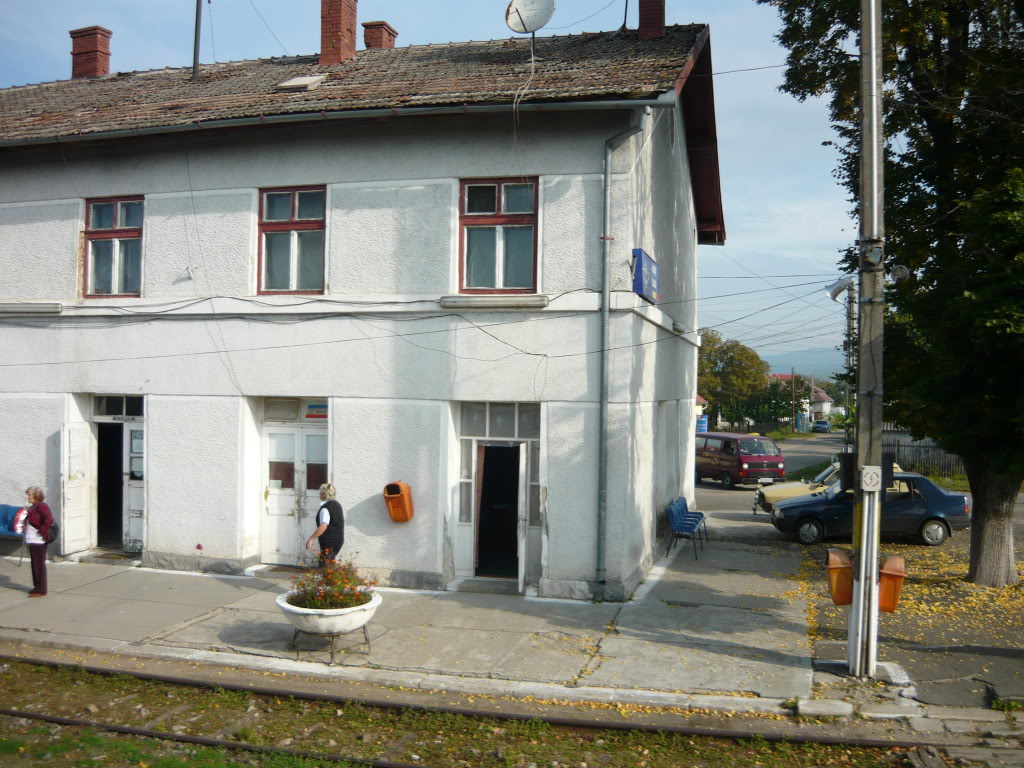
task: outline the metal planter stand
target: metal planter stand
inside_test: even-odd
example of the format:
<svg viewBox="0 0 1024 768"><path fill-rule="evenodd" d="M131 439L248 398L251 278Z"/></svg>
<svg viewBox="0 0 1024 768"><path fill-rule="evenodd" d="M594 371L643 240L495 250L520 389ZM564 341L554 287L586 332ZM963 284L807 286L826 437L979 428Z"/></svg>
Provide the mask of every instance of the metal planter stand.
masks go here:
<svg viewBox="0 0 1024 768"><path fill-rule="evenodd" d="M331 652L329 666L333 666L335 662L336 642L338 638L360 630L353 630L349 632L339 633L315 633L309 632L295 628L292 640L290 646L296 653L295 661L299 661L300 652L297 643L300 634L318 637L330 638L330 650ZM364 636L364 643L367 647L365 652L368 656L371 652L371 643L368 631L368 624L363 624L361 628Z"/></svg>

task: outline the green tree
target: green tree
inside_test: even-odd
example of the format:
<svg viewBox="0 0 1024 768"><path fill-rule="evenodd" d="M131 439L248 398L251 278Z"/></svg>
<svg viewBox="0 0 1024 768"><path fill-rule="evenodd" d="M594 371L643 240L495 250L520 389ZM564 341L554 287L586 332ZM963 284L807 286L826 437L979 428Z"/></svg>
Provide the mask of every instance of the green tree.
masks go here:
<svg viewBox="0 0 1024 768"><path fill-rule="evenodd" d="M709 421L716 426L720 415L724 414L731 420L738 420L745 416L743 404L751 395L767 387L769 367L753 350L734 340L723 339L719 333L710 329L700 329L702 343L698 357L698 391L708 402Z"/></svg>
<svg viewBox="0 0 1024 768"><path fill-rule="evenodd" d="M1018 374L1024 363L1024 189L1024 0L886 0L883 7L885 93L887 261L910 267L912 278L887 287L886 378L887 415L920 436L929 436L964 459L974 503L968 580L991 587L1017 583L1012 522L1013 501L1024 483L1024 400ZM860 31L858 0L755 0L778 8L783 24L778 40L789 50L783 89L800 99L827 95L840 155L836 176L857 200L859 178L859 62L855 45ZM853 266L851 253L844 266Z"/></svg>
<svg viewBox="0 0 1024 768"><path fill-rule="evenodd" d="M775 423L791 417L791 386L776 379L770 379L767 386L763 389L754 393L748 398L745 408L747 415L756 422L768 424Z"/></svg>

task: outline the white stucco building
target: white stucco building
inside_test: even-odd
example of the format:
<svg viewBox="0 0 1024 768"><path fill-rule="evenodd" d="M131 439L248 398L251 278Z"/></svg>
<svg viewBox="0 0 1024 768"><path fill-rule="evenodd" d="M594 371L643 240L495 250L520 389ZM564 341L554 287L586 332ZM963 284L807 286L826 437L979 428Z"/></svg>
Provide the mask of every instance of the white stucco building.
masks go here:
<svg viewBox="0 0 1024 768"><path fill-rule="evenodd" d="M205 66L195 83L190 69L108 74L109 32L97 27L73 31L75 78L0 91L0 501L19 503L26 485L44 485L61 526L60 554L106 548L139 553L145 566L237 572L257 564L294 564L303 558L321 481L334 481L346 513L346 554L387 584L438 589L472 586L483 578L544 596L624 599L655 559L667 502L692 493L697 337L695 333L696 245L723 243L708 28L664 25L664 2L645 2L639 29L620 34L539 38L532 79L529 39L394 48L395 31L381 21L366 24L366 49L355 51L355 0L323 0L322 55ZM410 485L416 513L410 522L391 522L381 491L397 480ZM656 263L658 295L633 292L640 248Z"/></svg>

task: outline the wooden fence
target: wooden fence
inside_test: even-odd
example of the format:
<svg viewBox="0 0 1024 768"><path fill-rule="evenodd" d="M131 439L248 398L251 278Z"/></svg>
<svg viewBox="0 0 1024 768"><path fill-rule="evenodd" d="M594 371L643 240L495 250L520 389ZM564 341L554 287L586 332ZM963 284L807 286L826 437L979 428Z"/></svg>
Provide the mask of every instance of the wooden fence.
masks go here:
<svg viewBox="0 0 1024 768"><path fill-rule="evenodd" d="M914 445L900 444L894 441L883 440L883 452L894 454L895 461L903 470L918 473L945 477L962 476L966 474L962 460L958 456L948 453L938 446L930 445Z"/></svg>

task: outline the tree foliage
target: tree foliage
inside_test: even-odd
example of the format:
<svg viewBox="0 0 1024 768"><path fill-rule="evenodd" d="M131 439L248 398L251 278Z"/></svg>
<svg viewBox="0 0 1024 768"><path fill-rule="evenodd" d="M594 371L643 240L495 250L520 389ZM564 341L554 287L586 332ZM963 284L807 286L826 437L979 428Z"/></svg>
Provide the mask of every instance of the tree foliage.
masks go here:
<svg viewBox="0 0 1024 768"><path fill-rule="evenodd" d="M974 502L969 580L994 587L1017 582L1011 508L1024 480L1024 393L1017 373L1024 367L1024 76L1024 0L884 0L883 57L885 84L887 263L909 266L912 278L887 287L885 367L887 416L964 458ZM859 0L755 0L778 8L783 24L779 39L789 52L783 89L800 99L827 96L841 159L835 174L856 201L859 179Z"/></svg>
<svg viewBox="0 0 1024 768"><path fill-rule="evenodd" d="M746 416L743 405L750 397L767 386L769 367L753 350L737 341L725 339L716 331L709 329L700 329L702 343L698 358L698 391L708 402L708 408L712 423L716 423L720 414L731 420L740 420Z"/></svg>

